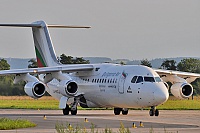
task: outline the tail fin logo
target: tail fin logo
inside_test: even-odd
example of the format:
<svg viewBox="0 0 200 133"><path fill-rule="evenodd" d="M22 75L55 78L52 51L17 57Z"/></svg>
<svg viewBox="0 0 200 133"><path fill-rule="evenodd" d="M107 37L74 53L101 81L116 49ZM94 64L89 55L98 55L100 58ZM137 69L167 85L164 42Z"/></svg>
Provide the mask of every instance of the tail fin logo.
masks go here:
<svg viewBox="0 0 200 133"><path fill-rule="evenodd" d="M47 65L46 65L44 60L43 60L42 56L37 48L35 47L36 54L37 62L38 67L47 67Z"/></svg>

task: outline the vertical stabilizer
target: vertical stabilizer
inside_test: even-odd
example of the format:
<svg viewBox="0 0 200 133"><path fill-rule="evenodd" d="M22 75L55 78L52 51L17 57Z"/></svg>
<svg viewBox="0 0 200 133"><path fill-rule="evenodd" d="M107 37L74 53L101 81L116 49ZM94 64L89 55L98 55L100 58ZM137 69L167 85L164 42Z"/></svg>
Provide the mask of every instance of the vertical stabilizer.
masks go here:
<svg viewBox="0 0 200 133"><path fill-rule="evenodd" d="M48 25L43 21L37 21L30 24L0 24L0 26L11 27L32 27L33 36L35 48L36 55L38 66L39 67L45 67L61 65L57 59L50 36L49 32L47 27L52 28L91 28L87 26L74 26L56 25Z"/></svg>
<svg viewBox="0 0 200 133"><path fill-rule="evenodd" d="M50 36L46 23L43 21L38 21L31 24L41 25L39 26L41 27L32 27L33 36L35 48L36 55L38 66L39 67L55 66L60 65L60 64L57 59Z"/></svg>

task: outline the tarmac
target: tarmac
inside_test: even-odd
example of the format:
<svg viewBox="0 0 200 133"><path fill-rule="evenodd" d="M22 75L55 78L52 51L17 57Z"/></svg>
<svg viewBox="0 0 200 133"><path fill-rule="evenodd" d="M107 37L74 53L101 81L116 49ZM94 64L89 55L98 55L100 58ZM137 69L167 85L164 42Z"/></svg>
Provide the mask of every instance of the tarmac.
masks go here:
<svg viewBox="0 0 200 133"><path fill-rule="evenodd" d="M112 110L79 110L76 116L69 115L65 116L62 114L62 110L40 110L12 109L0 109L0 118L5 117L13 119L26 119L31 121L37 124L37 126L33 128L29 128L9 130L0 130L0 132L13 133L57 133L55 128L56 124L63 125L68 127L69 123L73 128L79 127L90 132L91 130L91 126L95 127L94 130L100 132L104 131L106 128L110 129L114 132L119 132L120 124L123 124L125 128L129 128L130 132L137 133L150 133L148 132L155 133L200 133L200 111L190 110L183 110L179 111L175 110L160 110L160 116L149 116L149 110L129 110L129 115L123 115L115 116Z"/></svg>

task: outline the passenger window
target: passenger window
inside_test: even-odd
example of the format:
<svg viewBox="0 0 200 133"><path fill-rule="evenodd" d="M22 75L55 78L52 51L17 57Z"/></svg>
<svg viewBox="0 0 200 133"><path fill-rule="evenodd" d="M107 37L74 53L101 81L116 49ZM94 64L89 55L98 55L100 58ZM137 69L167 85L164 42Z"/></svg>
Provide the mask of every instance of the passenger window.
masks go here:
<svg viewBox="0 0 200 133"><path fill-rule="evenodd" d="M137 76L134 76L131 81L131 83L135 83L137 78Z"/></svg>
<svg viewBox="0 0 200 133"><path fill-rule="evenodd" d="M162 82L161 78L159 77L155 77L155 81L158 82Z"/></svg>
<svg viewBox="0 0 200 133"><path fill-rule="evenodd" d="M143 77L141 76L140 75L137 79L136 83L140 83L143 82Z"/></svg>
<svg viewBox="0 0 200 133"><path fill-rule="evenodd" d="M144 81L147 82L155 82L154 78L152 77L144 77Z"/></svg>

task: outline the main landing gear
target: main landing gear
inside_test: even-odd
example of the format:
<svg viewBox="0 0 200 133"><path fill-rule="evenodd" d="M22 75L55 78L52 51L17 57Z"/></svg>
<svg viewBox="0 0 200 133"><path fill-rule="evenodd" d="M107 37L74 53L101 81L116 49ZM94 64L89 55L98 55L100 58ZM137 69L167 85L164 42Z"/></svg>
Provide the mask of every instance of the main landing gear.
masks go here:
<svg viewBox="0 0 200 133"><path fill-rule="evenodd" d="M155 108L157 107L153 106L152 106L149 112L150 117L151 116L155 116L153 115L158 116L159 116L159 110Z"/></svg>
<svg viewBox="0 0 200 133"><path fill-rule="evenodd" d="M63 115L69 115L70 110L71 111L71 115L77 115L77 107L79 99L80 98L74 98L74 102L71 104L71 108L70 109L68 104L66 104L66 108L64 109L63 110Z"/></svg>
<svg viewBox="0 0 200 133"><path fill-rule="evenodd" d="M116 115L120 115L121 111L123 115L127 115L128 113L128 109L126 108L114 108L114 114Z"/></svg>
<svg viewBox="0 0 200 133"><path fill-rule="evenodd" d="M63 115L69 115L70 110L71 111L71 115L76 115L77 113L77 107L75 108L70 108L68 104L66 104L66 108L64 109L63 110Z"/></svg>
<svg viewBox="0 0 200 133"><path fill-rule="evenodd" d="M64 109L63 110L63 115L69 115L69 111L72 109L70 109L68 104L66 104L66 108Z"/></svg>

